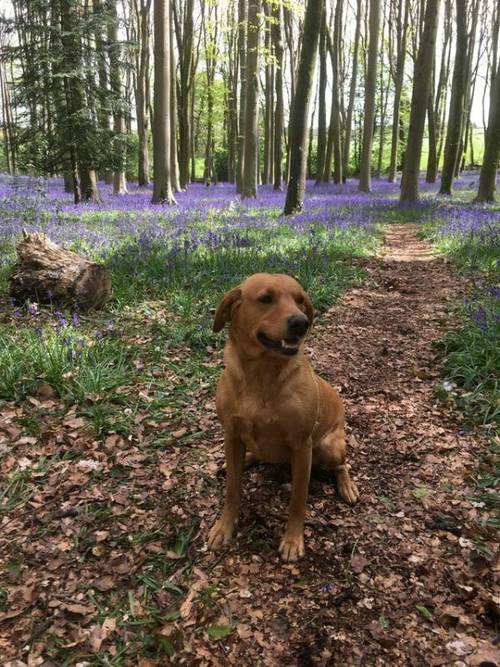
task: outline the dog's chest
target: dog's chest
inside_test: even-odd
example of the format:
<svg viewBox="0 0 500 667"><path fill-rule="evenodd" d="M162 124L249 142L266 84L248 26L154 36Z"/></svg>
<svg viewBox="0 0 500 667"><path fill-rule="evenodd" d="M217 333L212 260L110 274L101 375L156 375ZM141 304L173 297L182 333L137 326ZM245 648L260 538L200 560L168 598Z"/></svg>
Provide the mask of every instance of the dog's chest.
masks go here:
<svg viewBox="0 0 500 667"><path fill-rule="evenodd" d="M291 444L293 437L293 431L290 424L276 408L273 404L262 401L254 401L247 399L242 401L236 414L233 414L232 419L234 428L245 444L248 450L260 460L272 463L285 462L289 457Z"/></svg>

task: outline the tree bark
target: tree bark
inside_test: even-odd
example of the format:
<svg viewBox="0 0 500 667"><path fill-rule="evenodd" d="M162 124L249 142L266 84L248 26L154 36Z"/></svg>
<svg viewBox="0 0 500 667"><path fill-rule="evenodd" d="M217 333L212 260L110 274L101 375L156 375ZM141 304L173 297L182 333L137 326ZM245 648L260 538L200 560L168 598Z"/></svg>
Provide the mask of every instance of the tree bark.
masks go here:
<svg viewBox="0 0 500 667"><path fill-rule="evenodd" d="M302 47L301 49L295 97L292 101L289 134L290 158L290 174L284 211L286 215L302 210L305 190L307 152L307 124L317 48L323 8L323 0L308 0L306 10L304 22Z"/></svg>
<svg viewBox="0 0 500 667"><path fill-rule="evenodd" d="M77 306L79 310L87 310L101 307L111 298L111 278L107 269L102 265L92 262L58 246L41 233L25 234L23 240L17 244L18 261L14 267L10 279L10 295L21 303L29 299L44 303L51 302L59 302Z"/></svg>
<svg viewBox="0 0 500 667"><path fill-rule="evenodd" d="M369 39L368 58L365 88L364 115L362 151L360 170L359 191L371 192L371 163L372 153L373 131L375 112L376 79L377 69L378 45L380 18L380 0L369 0L370 6L369 29Z"/></svg>
<svg viewBox="0 0 500 667"><path fill-rule="evenodd" d="M353 117L355 98L357 83L357 77L359 54L359 45L361 28L362 10L362 0L357 0L356 23L353 51L353 61L350 85L349 98L345 128L345 132L343 152L343 157L344 161L343 172L344 180L346 179L349 169L350 149Z"/></svg>
<svg viewBox="0 0 500 667"><path fill-rule="evenodd" d="M240 92L238 124L238 133L236 183L236 190L240 195L243 191L244 156L245 144L246 93L247 84L246 79L247 64L246 49L247 19L247 7L246 0L239 0L238 5L238 47L240 74Z"/></svg>
<svg viewBox="0 0 500 667"><path fill-rule="evenodd" d="M440 0L427 0L425 12L424 25L414 72L411 112L407 147L403 171L400 202L418 201L420 164L427 105L429 99L435 50L439 5Z"/></svg>
<svg viewBox="0 0 500 667"><path fill-rule="evenodd" d="M490 106L489 119L483 159L480 175L478 193L476 199L477 202L483 202L494 201L495 197L497 171L499 166L500 156L500 66L497 66L495 77L492 84L492 89L490 99Z"/></svg>
<svg viewBox="0 0 500 667"><path fill-rule="evenodd" d="M245 198L257 196L258 135L258 108L259 86L259 53L260 13L261 4L260 0L250 0L248 12L246 70L246 103L245 107L243 179L242 196Z"/></svg>
<svg viewBox="0 0 500 667"><path fill-rule="evenodd" d="M397 30L397 47L396 68L394 78L395 89L394 96L394 103L392 123L391 153L388 177L388 181L392 183L395 181L396 177L398 161L398 145L400 126L400 110L405 66L409 10L410 0L402 0L398 5ZM401 22L403 3L404 2L404 17Z"/></svg>
<svg viewBox="0 0 500 667"><path fill-rule="evenodd" d="M167 204L173 204L175 201L172 190L171 175L171 149L170 104L171 78L170 55L169 0L154 0L154 104L153 137L153 161L154 183L152 203Z"/></svg>
<svg viewBox="0 0 500 667"><path fill-rule="evenodd" d="M441 179L440 194L451 195L451 187L454 176L460 143L464 107L467 63L467 0L456 0L456 17L457 31L455 60L447 130L445 146L444 161Z"/></svg>
<svg viewBox="0 0 500 667"><path fill-rule="evenodd" d="M139 35L138 44L137 72L136 87L136 105L138 140L138 183L140 187L146 187L149 183L148 117L148 109L149 105L147 79L149 75L149 59L150 37L149 15L151 4L151 0L141 0L141 5L137 13L138 31Z"/></svg>
<svg viewBox="0 0 500 667"><path fill-rule="evenodd" d="M124 101L122 93L121 67L120 63L121 45L118 39L118 33L117 29L118 19L116 5L116 0L106 0L106 8L108 15L108 40L109 62L110 82L112 94L113 124L114 165L113 190L115 194L127 194L127 189L125 173L127 138L125 133L124 112Z"/></svg>
<svg viewBox="0 0 500 667"><path fill-rule="evenodd" d="M271 6L269 2L264 1L265 28L264 33L265 71L264 121L264 147L263 156L262 183L265 184L273 182L273 150L274 146L273 141L274 121L273 123L274 103L274 68L271 56L272 49L270 23L271 19Z"/></svg>
<svg viewBox="0 0 500 667"><path fill-rule="evenodd" d="M316 167L316 184L329 180L329 174L325 174L325 168L327 137L326 132L327 128L326 121L326 96L327 74L327 37L326 14L326 8L324 5L322 15L319 40L319 73L318 112L317 148Z"/></svg>
<svg viewBox="0 0 500 667"><path fill-rule="evenodd" d="M191 112L191 103L192 89L194 81L193 54L194 23L193 16L194 0L188 0L180 6L184 16L179 15L176 4L173 5L176 30L179 61L179 84L177 89L179 136L179 179L181 189L185 189L190 181L190 161L192 137Z"/></svg>
<svg viewBox="0 0 500 667"><path fill-rule="evenodd" d="M437 163L437 142L436 123L434 103L434 71L431 77L431 84L427 104L428 132L429 133L428 142L428 157L426 175L426 183L434 183L436 179L438 166Z"/></svg>
<svg viewBox="0 0 500 667"><path fill-rule="evenodd" d="M170 93L169 97L170 101L170 151L171 179L172 189L174 193L181 191L179 179L178 149L177 142L177 81L174 45L173 15L171 5L169 15L169 38L170 60Z"/></svg>
<svg viewBox="0 0 500 667"><path fill-rule="evenodd" d="M379 96L380 100L379 111L379 139L377 165L375 173L376 178L380 178L382 174L385 131L385 118L386 114L389 89L389 80L384 86L384 57L386 17L386 3L384 3L382 22L382 27L379 72Z"/></svg>
<svg viewBox="0 0 500 667"><path fill-rule="evenodd" d="M281 24L282 16L280 2L275 2L272 8L272 16L273 20L271 32L276 62L275 73L275 97L276 103L274 115L274 190L282 190L283 158L283 142L282 138L284 127L283 76L283 49Z"/></svg>
<svg viewBox="0 0 500 667"><path fill-rule="evenodd" d="M329 182L332 174L332 164L333 166L333 172L334 182L338 183L342 182L342 151L341 132L340 109L340 97L339 90L340 82L339 71L340 37L342 10L342 0L337 0L334 18L334 30L333 41L327 29L327 41L332 67L332 101L330 113L330 121L329 125L323 179L325 182Z"/></svg>

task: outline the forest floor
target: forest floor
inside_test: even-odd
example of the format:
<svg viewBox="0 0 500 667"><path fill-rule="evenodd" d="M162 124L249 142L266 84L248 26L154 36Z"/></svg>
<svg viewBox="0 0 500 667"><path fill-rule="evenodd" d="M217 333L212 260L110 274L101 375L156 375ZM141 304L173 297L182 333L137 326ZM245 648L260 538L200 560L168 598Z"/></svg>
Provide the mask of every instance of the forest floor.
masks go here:
<svg viewBox="0 0 500 667"><path fill-rule="evenodd" d="M94 439L81 418L70 412L62 419L51 416L52 397L32 398L31 409L45 422L40 441L22 435L15 425L21 408L9 403L0 415L0 429L16 442L15 456L22 464L25 446L42 458L59 457L27 504L15 503L0 525L0 548L5 552L16 535L16 551L11 550L6 587L9 604L0 615L0 655L7 665L197 665L490 665L498 663L496 630L500 601L494 595L499 563L494 560L494 535L484 527L481 504L474 501L473 478L486 445L482 435L463 431L455 413L435 396L441 370L432 345L453 322L455 302L464 285L427 241L418 240L416 224L389 225L378 257L357 260L369 274L365 284L345 293L339 304L320 317L307 349L316 370L341 391L348 417L349 461L362 498L353 508L338 499L332 479L324 470L313 471L308 506L305 559L296 564L281 564L276 547L284 527L290 487L289 470L279 466L256 465L245 473L242 513L233 545L215 555L204 548L207 531L220 510L225 476L221 430L216 421L212 387L186 395L185 415L170 438L158 447L146 426L138 440L111 434L102 445ZM84 451L85 457L73 465L72 451ZM22 474L17 483L15 498L22 497ZM139 431L144 416L136 416Z"/></svg>

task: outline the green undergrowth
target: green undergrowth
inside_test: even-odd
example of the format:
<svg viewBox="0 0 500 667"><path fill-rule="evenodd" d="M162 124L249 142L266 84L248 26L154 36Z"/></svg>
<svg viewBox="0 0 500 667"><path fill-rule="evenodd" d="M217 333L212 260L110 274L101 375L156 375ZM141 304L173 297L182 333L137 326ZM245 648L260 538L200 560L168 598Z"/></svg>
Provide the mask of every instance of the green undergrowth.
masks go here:
<svg viewBox="0 0 500 667"><path fill-rule="evenodd" d="M203 222L196 221L200 243L168 242L149 237L145 244L124 236L111 249L90 251L83 239L72 244L73 249L105 262L112 274L113 298L105 310L97 313L76 313L57 305L8 304L6 271L0 297L7 306L0 315L0 368L0 401L22 401L49 388L67 407L74 404L101 437L112 431L128 434L139 410L161 411L168 407L178 413L201 385L214 386L219 369L216 363L217 351L223 343L224 335L215 335L212 330L213 313L224 292L256 271L283 272L297 277L310 294L316 308L320 311L330 307L345 289L363 279L364 273L357 260L377 248L379 239L376 227L330 230L314 224L299 232L292 225L278 224L275 210L269 210L269 225L252 228L250 212L248 228L222 231L203 227ZM104 213L106 225L113 224L114 216L108 211ZM98 214L92 211L89 224L99 225Z"/></svg>
<svg viewBox="0 0 500 667"><path fill-rule="evenodd" d="M500 526L500 450L499 446L500 402L500 234L495 224L495 217L498 207L492 206L477 213L477 223L474 209L470 208L473 218L468 233L459 233L444 222L434 220L423 225L423 235L433 240L438 249L446 255L456 270L465 278L467 285L467 295L458 308L459 323L457 327L447 332L436 344L443 361L443 382L438 392L443 399L453 402L462 417L465 429L476 429L487 435L490 445L483 455L476 480L477 500L489 510L488 522ZM491 215L492 222L484 215L484 211Z"/></svg>

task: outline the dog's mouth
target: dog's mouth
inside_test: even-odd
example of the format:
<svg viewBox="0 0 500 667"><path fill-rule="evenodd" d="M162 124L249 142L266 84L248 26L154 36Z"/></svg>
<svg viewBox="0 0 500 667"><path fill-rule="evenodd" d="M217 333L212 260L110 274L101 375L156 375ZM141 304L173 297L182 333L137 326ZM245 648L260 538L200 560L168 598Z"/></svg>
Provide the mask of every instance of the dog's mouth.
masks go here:
<svg viewBox="0 0 500 667"><path fill-rule="evenodd" d="M278 339L272 339L263 332L259 332L257 335L258 340L263 346L286 356L292 356L297 354L301 340L299 337L294 337Z"/></svg>

